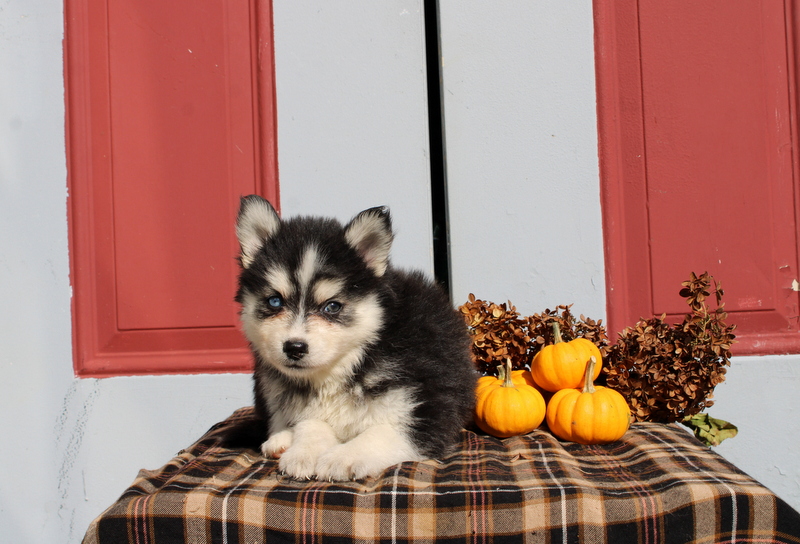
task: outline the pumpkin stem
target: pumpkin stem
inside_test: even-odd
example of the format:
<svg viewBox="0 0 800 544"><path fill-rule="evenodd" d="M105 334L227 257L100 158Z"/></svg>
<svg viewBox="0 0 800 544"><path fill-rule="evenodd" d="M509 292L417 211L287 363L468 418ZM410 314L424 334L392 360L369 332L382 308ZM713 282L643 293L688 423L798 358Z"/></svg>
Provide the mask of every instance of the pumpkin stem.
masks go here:
<svg viewBox="0 0 800 544"><path fill-rule="evenodd" d="M505 364L498 366L498 379L503 381L502 387L515 387L512 380L512 366L510 358L506 358Z"/></svg>
<svg viewBox="0 0 800 544"><path fill-rule="evenodd" d="M562 338L559 324L556 320L552 324L552 326L554 334L554 344L559 343L563 341Z"/></svg>
<svg viewBox="0 0 800 544"><path fill-rule="evenodd" d="M593 356L591 356L588 362L584 378L584 386L582 392L585 393L595 393L595 388L593 383L593 379L594 369L597 362L596 358Z"/></svg>

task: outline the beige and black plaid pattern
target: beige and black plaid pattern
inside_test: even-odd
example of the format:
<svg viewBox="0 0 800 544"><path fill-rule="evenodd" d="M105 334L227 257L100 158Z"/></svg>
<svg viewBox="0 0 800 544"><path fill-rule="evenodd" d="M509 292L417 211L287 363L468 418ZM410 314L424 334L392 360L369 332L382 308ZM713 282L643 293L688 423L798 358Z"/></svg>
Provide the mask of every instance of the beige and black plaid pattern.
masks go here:
<svg viewBox="0 0 800 544"><path fill-rule="evenodd" d="M800 543L800 515L771 492L699 442L678 425L635 424L619 443L588 447L560 441L542 429L525 436L501 440L463 430L461 449L445 459L392 466L379 478L355 482L296 481L279 474L276 462L248 450L229 450L218 447L214 431L252 412L245 408L212 429L203 438L157 471L143 471L119 500L90 525L84 544L260 543L265 542L404 542L681 543Z"/></svg>

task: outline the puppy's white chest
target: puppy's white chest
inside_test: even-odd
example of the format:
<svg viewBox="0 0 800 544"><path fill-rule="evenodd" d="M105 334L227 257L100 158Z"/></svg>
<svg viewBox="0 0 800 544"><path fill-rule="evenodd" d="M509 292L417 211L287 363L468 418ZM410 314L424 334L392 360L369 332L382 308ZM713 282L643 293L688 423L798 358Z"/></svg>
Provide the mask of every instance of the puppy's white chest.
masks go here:
<svg viewBox="0 0 800 544"><path fill-rule="evenodd" d="M322 420L329 424L341 441L348 441L370 427L377 425L387 424L399 429L407 428L411 423L410 419L414 405L409 391L405 388L396 388L376 397L366 395L358 389L350 391L334 390L321 390L319 394L308 399L308 403L299 415L298 421L311 419Z"/></svg>

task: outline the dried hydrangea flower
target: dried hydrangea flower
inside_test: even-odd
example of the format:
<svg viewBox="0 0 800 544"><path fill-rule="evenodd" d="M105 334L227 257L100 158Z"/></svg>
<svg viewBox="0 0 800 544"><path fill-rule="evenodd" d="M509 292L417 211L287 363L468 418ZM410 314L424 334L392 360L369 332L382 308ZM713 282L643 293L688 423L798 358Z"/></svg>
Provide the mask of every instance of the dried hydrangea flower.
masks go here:
<svg viewBox="0 0 800 544"><path fill-rule="evenodd" d="M618 341L609 349L604 374L607 385L623 394L628 400L636 420L663 422L681 421L688 416L692 416L712 406L714 388L725 379L726 367L730 365L731 347L735 337L733 333L735 326L726 323L727 315L721 300L724 293L717 282L707 272L699 276L692 273L690 279L682 283L681 296L687 300L690 310L678 324L668 324L665 316L642 320L621 332ZM713 292L717 307L713 310L708 309L707 300Z"/></svg>

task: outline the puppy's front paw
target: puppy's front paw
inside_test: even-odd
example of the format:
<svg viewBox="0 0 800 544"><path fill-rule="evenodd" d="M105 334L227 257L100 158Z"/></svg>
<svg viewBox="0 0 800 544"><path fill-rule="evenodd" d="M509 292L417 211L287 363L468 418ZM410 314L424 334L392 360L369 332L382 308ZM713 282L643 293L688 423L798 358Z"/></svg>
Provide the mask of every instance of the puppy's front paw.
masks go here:
<svg viewBox="0 0 800 544"><path fill-rule="evenodd" d="M266 457L271 458L280 458L283 453L292 445L294 432L290 429L284 429L270 436L268 440L261 445L262 454Z"/></svg>
<svg viewBox="0 0 800 544"><path fill-rule="evenodd" d="M316 475L315 469L319 458L324 452L339 444L338 440L333 431L326 423L313 420L307 420L296 425L293 437L293 443L280 455L279 468L288 475L300 479L309 479Z"/></svg>
<svg viewBox="0 0 800 544"><path fill-rule="evenodd" d="M378 476L387 468L405 461L417 461L423 459L415 447L403 433L388 425L379 425L369 428L348 442L333 447L320 456L315 470L319 479L340 480L358 479Z"/></svg>
<svg viewBox="0 0 800 544"><path fill-rule="evenodd" d="M320 456L315 469L317 478L321 480L342 481L378 476L384 470L399 461L383 458L373 455L370 451L354 447L349 442L331 448Z"/></svg>
<svg viewBox="0 0 800 544"><path fill-rule="evenodd" d="M296 444L289 448L280 456L279 465L279 469L286 474L297 479L311 479L315 474L315 468L319 453L316 448L305 445Z"/></svg>
<svg viewBox="0 0 800 544"><path fill-rule="evenodd" d="M353 466L354 460L349 453L346 444L341 444L329 450L319 457L316 467L316 472L317 476L320 480L339 481L345 481L353 478Z"/></svg>

